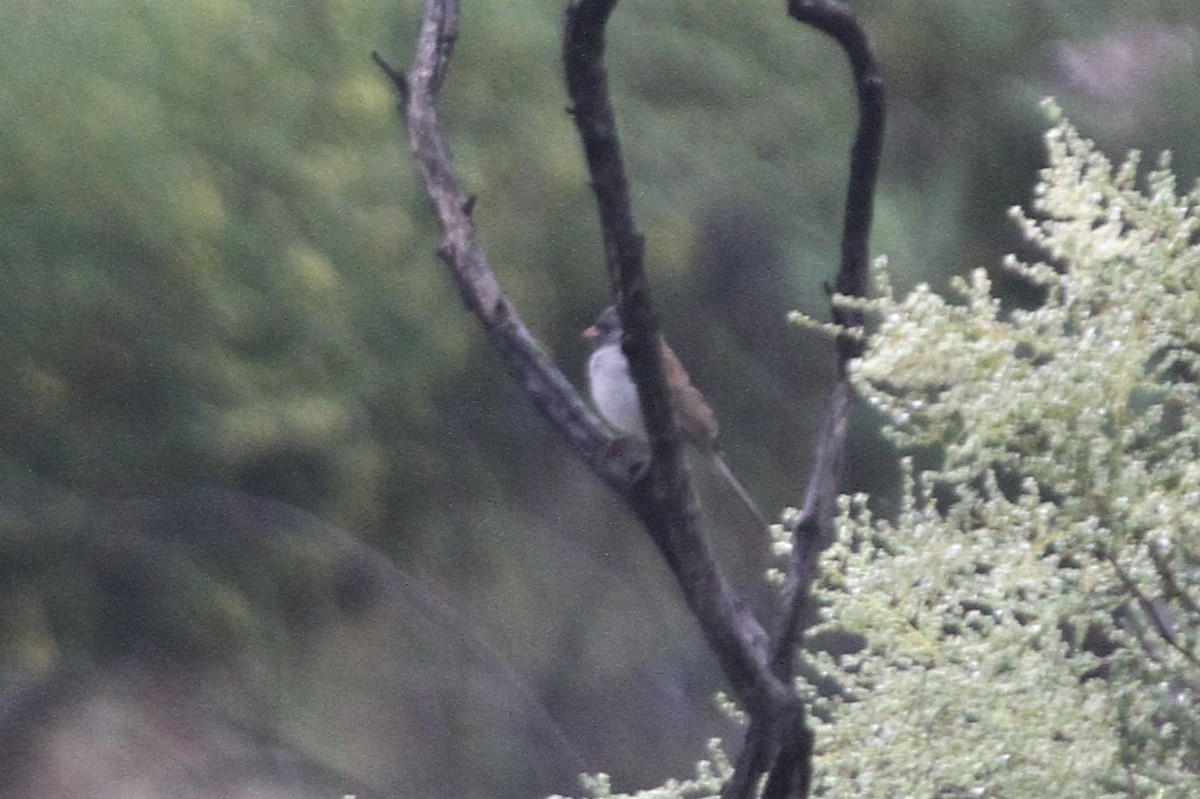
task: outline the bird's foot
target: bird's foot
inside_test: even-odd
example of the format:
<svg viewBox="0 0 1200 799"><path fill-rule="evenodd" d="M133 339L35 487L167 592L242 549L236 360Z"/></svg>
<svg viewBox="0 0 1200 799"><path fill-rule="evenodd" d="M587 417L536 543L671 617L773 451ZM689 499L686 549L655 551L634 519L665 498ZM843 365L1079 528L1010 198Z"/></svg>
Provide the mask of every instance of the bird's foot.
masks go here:
<svg viewBox="0 0 1200 799"><path fill-rule="evenodd" d="M647 450L643 443L631 437L620 437L610 441L606 449L606 456L612 460L619 460L632 482L636 482L642 479L649 469L649 459Z"/></svg>

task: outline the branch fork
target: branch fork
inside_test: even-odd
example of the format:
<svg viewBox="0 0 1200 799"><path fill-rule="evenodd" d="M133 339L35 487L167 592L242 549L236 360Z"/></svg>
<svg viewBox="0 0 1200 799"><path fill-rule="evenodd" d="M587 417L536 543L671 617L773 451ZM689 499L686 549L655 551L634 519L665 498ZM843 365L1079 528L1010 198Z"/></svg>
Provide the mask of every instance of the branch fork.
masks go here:
<svg viewBox="0 0 1200 799"><path fill-rule="evenodd" d="M458 36L459 0L426 0L414 60L406 73L396 69L375 52L372 57L397 91L413 158L441 231L438 255L514 379L596 475L620 495L639 518L669 566L749 723L734 773L721 792L724 799L753 797L760 786L768 799L808 796L812 778L813 736L806 723L805 707L792 688L794 652L800 646L820 549L833 536L838 477L843 459L851 398L845 365L862 350L859 339L839 338L837 380L830 395L801 511L792 529L793 547L778 608L767 626L756 618L726 579L702 531L678 430L667 399L655 318L644 268L644 240L633 221L628 184L607 84L605 25L618 0L572 0L565 11L562 53L572 116L580 135L596 199L612 291L620 313L632 375L640 391L650 447L649 464L630 464L610 432L534 339L493 274L471 216L476 198L465 193L457 177L435 106ZM839 295L862 296L866 292L868 240L883 131L883 82L862 25L845 5L829 0L790 0L789 15L832 36L851 60L860 118L851 154L840 263L834 286ZM834 307L834 320L845 327L862 326L855 310Z"/></svg>

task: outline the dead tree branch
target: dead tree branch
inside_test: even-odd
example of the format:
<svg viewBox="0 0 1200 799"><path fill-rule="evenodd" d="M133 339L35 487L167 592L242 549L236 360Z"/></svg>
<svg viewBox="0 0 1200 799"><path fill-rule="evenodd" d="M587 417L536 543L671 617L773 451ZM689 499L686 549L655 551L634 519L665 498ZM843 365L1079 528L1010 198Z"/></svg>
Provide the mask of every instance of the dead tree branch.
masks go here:
<svg viewBox="0 0 1200 799"><path fill-rule="evenodd" d="M725 579L701 530L696 500L682 455L679 431L668 404L655 319L644 269L644 242L633 221L628 184L608 90L604 48L605 26L617 0L573 0L564 19L563 59L572 112L582 141L597 202L612 289L626 334L625 348L641 398L651 449L649 465L633 464L615 455L611 435L533 338L502 291L478 239L471 213L474 203L457 178L436 107L458 32L459 0L426 0L415 56L407 73L396 70L375 53L373 58L397 89L418 174L430 199L441 234L438 254L451 272L467 308L473 312L507 367L535 405L601 479L619 493L641 520L675 576L686 601L750 722L735 774L722 793L727 799L752 796L765 774L764 797L808 796L812 765L812 736L806 725L804 708L791 688L792 656L802 637L802 624L821 543L832 534L837 482L843 456L850 397L845 364L858 353L858 342L847 337L839 342L839 381L833 389L800 519L781 608L769 637ZM790 15L833 36L850 56L859 98L860 120L853 151L837 292L850 295L865 294L868 233L883 130L882 83L863 30L850 12L838 3L791 0ZM835 308L835 320L851 328L862 325L855 313Z"/></svg>
<svg viewBox="0 0 1200 799"><path fill-rule="evenodd" d="M790 689L771 675L766 656L766 634L728 584L699 528L697 506L679 450L679 438L666 402L657 347L649 346L657 335L649 307L641 265L641 239L634 229L614 130L611 139L597 138L601 148L613 146L607 157L616 159L617 169L601 169L602 178L615 177L619 181L606 189L605 215L606 249L621 247L611 260L631 275L620 283L626 287L625 321L637 362L634 368L651 411L646 420L653 442L651 464L644 470L614 455L613 437L535 341L504 294L482 248L470 213L473 203L457 179L436 106L458 32L458 0L426 0L413 63L405 74L375 54L375 61L393 83L401 99L412 154L420 178L430 198L441 235L438 253L450 270L468 309L472 311L509 369L536 406L601 478L623 496L645 525L682 587L686 602L699 621L707 642L718 655L735 696L749 708L767 707L792 696ZM602 23L612 2L585 4L580 23L601 20L601 29L580 24L583 60L602 49ZM586 103L577 102L577 117L586 116ZM588 43L589 31L600 38Z"/></svg>

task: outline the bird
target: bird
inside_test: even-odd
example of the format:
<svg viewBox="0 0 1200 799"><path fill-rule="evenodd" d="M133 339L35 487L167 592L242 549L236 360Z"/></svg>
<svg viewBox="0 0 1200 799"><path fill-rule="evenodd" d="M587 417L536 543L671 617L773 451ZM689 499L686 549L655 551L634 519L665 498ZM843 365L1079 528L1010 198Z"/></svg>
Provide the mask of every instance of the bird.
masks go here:
<svg viewBox="0 0 1200 799"><path fill-rule="evenodd" d="M637 389L630 374L628 362L622 348L623 332L617 308L608 305L582 335L593 347L587 363L588 384L593 403L604 420L618 433L641 442L647 442L647 436ZM681 361L664 339L660 339L662 362L669 403L684 439L709 458L717 472L724 478L744 505L764 529L769 529L769 524L753 499L724 460L718 445L719 426L715 415L699 389L695 387Z"/></svg>

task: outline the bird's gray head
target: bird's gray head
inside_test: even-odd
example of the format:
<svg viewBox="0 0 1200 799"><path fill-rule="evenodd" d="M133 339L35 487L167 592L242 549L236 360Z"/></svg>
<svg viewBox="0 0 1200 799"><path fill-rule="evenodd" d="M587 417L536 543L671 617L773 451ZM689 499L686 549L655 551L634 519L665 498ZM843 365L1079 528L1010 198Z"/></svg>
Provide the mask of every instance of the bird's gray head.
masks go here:
<svg viewBox="0 0 1200 799"><path fill-rule="evenodd" d="M619 343L622 335L622 329L616 306L609 306L601 312L592 325L583 331L583 337L597 347L610 343Z"/></svg>

